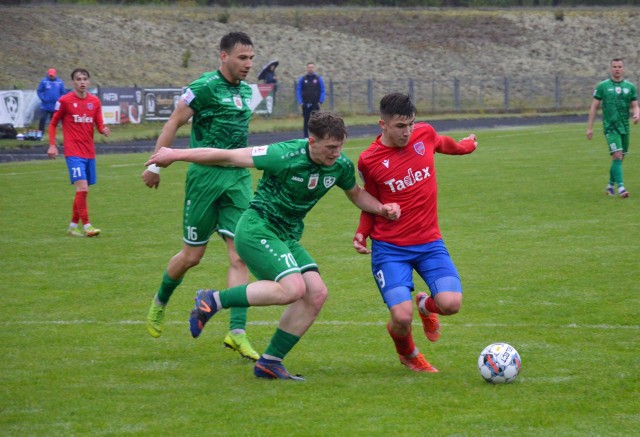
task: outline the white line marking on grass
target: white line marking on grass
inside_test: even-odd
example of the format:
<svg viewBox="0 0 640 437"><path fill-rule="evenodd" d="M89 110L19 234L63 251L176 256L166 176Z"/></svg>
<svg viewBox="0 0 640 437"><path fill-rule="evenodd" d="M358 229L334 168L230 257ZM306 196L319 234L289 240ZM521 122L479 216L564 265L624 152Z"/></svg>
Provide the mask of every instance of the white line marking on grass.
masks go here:
<svg viewBox="0 0 640 437"><path fill-rule="evenodd" d="M572 329L620 330L640 330L640 325L611 325L607 324L589 325L572 324L555 326L547 324L542 326L538 324L523 324L517 325L511 324L489 323L465 323L456 325L467 328L506 327L512 328L520 326L523 327L542 327ZM22 325L86 325L90 324L111 325L141 325L147 322L143 320L101 321L82 320L57 320L45 321L41 320L33 321L34 320L11 322L1 322L0 325L11 325L15 324ZM342 326L377 326L386 325L387 321L380 321L364 322L332 320L330 321L316 321L313 325ZM247 322L248 325L255 325L259 326L274 325L279 324L278 320L272 320L254 321L256 320ZM166 322L167 325L184 325L189 324L187 320L180 322ZM212 321L208 324L224 324L224 321ZM452 326L455 324L440 323L445 326ZM421 326L420 322L414 322L414 325Z"/></svg>

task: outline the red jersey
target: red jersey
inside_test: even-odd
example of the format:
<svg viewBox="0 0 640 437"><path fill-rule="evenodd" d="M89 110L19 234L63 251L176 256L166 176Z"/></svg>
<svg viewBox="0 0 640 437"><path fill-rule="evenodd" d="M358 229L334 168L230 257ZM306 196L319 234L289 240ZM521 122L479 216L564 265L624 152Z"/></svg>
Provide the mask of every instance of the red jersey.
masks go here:
<svg viewBox="0 0 640 437"><path fill-rule="evenodd" d="M382 203L398 203L401 210L401 217L395 221L389 221L380 216L362 212L358 231L367 237L401 246L424 244L441 238L437 214L437 187L434 157L435 152L452 155L472 153L476 148L472 140L457 142L450 137L438 135L432 126L425 123L417 123L406 147L398 148L385 146L381 141L381 135L359 156L358 169L364 182L364 188Z"/></svg>
<svg viewBox="0 0 640 437"><path fill-rule="evenodd" d="M49 127L49 131L50 145L56 136L56 129L59 121L62 121L64 152L65 157L71 156L85 158L95 158L94 123L100 133L105 129L100 100L94 95L87 93L85 98L78 97L75 92L71 91L63 96L57 101L54 114Z"/></svg>

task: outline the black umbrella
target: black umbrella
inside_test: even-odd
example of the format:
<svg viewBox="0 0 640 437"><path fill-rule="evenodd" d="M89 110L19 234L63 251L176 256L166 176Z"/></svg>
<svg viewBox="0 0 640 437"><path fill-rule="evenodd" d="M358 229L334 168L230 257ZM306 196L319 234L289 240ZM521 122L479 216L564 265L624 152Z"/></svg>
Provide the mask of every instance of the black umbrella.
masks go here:
<svg viewBox="0 0 640 437"><path fill-rule="evenodd" d="M265 74L272 65L275 65L276 68L279 64L279 61L277 60L272 60L263 66L259 74L258 75L258 80L263 80Z"/></svg>

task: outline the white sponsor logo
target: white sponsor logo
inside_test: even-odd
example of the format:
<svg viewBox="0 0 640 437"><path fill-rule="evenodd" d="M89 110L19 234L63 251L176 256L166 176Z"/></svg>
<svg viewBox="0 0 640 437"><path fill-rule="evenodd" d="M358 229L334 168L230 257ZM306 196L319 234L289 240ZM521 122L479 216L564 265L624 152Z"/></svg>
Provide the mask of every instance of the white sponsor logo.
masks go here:
<svg viewBox="0 0 640 437"><path fill-rule="evenodd" d="M268 145L264 145L262 146L256 146L252 148L252 156L263 156L267 154Z"/></svg>
<svg viewBox="0 0 640 437"><path fill-rule="evenodd" d="M392 192L400 191L405 189L410 186L427 179L431 176L430 173L429 167L425 167L424 169L418 170L414 172L412 168L409 168L406 176L398 180L393 178L384 182L384 184L388 186Z"/></svg>
<svg viewBox="0 0 640 437"><path fill-rule="evenodd" d="M193 92L190 88L187 88L187 89L181 98L189 105L195 98L195 94Z"/></svg>
<svg viewBox="0 0 640 437"><path fill-rule="evenodd" d="M304 179L302 177L294 176L291 178L293 181L300 182L304 182Z"/></svg>
<svg viewBox="0 0 640 437"><path fill-rule="evenodd" d="M84 115L83 116L75 115L74 113L73 118L74 122L77 123L93 123L93 117L91 117Z"/></svg>
<svg viewBox="0 0 640 437"><path fill-rule="evenodd" d="M389 159L386 159L382 161L382 164L387 168L389 168Z"/></svg>
<svg viewBox="0 0 640 437"><path fill-rule="evenodd" d="M325 187L327 189L334 185L336 178L332 176L328 176L324 177L323 183Z"/></svg>

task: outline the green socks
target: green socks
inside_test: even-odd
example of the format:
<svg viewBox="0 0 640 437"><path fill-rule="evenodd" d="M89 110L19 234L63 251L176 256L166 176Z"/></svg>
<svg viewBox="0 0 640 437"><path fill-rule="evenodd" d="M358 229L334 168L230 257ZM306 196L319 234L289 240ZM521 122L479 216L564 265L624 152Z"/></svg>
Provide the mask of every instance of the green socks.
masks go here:
<svg viewBox="0 0 640 437"><path fill-rule="evenodd" d="M284 360L285 355L295 346L300 339L300 337L286 332L278 328L273 336L269 345L264 354L273 356Z"/></svg>
<svg viewBox="0 0 640 437"><path fill-rule="evenodd" d="M169 277L168 273L165 271L163 275L162 282L158 291L157 295L158 299L161 303L166 305L171 297L174 291L182 282L183 278L175 280Z"/></svg>
<svg viewBox="0 0 640 437"><path fill-rule="evenodd" d="M240 329L244 331L246 327L248 307L231 307L230 310L230 330Z"/></svg>
<svg viewBox="0 0 640 437"><path fill-rule="evenodd" d="M623 187L624 187L623 178L623 174L622 161L620 160L612 160L610 173L617 184L618 188Z"/></svg>
<svg viewBox="0 0 640 437"><path fill-rule="evenodd" d="M227 308L240 307L245 308L250 306L248 302L247 295L247 284L233 287L223 290L219 292L220 301L223 308Z"/></svg>

